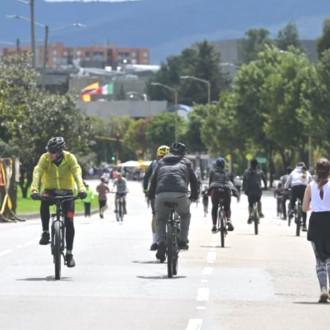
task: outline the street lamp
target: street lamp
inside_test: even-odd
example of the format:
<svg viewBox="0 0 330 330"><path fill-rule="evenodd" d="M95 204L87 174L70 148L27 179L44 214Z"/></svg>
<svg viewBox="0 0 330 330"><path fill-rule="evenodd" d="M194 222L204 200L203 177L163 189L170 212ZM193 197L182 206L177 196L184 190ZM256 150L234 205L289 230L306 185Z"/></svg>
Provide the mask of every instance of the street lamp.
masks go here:
<svg viewBox="0 0 330 330"><path fill-rule="evenodd" d="M40 27L44 28L44 52L43 65L43 69L45 69L48 61L48 49L49 31L49 25L34 21L33 25L36 25ZM85 27L86 25L76 22L78 23L74 23L60 27L52 29L50 31L54 32L55 31L61 30L72 26L82 28L80 27ZM29 22L31 21L31 19L27 17L18 15L6 15L7 18L23 20ZM35 43L34 45L32 44L33 67L35 68L36 67L35 54Z"/></svg>
<svg viewBox="0 0 330 330"><path fill-rule="evenodd" d="M152 82L151 85L154 86L158 86L168 90L173 93L174 97L174 103L175 113L177 114L176 106L178 102L178 94L177 90L167 85L157 82ZM175 142L177 142L177 120L175 120Z"/></svg>
<svg viewBox="0 0 330 330"><path fill-rule="evenodd" d="M207 103L210 104L211 102L211 85L210 81L193 76L186 75L184 76L180 76L180 79L186 80L189 79L201 82L207 84Z"/></svg>

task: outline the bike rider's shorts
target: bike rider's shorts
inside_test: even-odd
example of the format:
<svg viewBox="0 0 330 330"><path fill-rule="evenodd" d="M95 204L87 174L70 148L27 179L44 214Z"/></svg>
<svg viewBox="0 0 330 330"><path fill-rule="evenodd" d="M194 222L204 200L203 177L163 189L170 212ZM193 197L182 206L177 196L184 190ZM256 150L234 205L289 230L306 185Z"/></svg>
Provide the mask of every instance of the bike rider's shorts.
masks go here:
<svg viewBox="0 0 330 330"><path fill-rule="evenodd" d="M248 198L248 202L250 207L252 207L253 204L257 202L260 202L262 194L261 191L259 192L252 192L247 194Z"/></svg>

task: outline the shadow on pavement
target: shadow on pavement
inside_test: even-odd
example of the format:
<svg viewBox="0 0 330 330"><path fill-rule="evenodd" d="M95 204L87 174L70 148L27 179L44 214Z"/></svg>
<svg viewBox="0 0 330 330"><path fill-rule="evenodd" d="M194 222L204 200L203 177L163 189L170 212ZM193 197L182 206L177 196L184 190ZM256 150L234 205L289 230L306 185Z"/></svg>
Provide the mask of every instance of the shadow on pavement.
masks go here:
<svg viewBox="0 0 330 330"><path fill-rule="evenodd" d="M170 278L166 275L161 275L163 276L137 276L137 278L150 280L151 279L160 279L158 280L166 279L171 279L169 280L178 279L182 279L187 277L185 276L174 276L171 278Z"/></svg>
<svg viewBox="0 0 330 330"><path fill-rule="evenodd" d="M133 260L132 263L143 264L159 264L160 262L156 260L148 260L144 261L138 260Z"/></svg>
<svg viewBox="0 0 330 330"><path fill-rule="evenodd" d="M327 303L318 303L317 301L313 302L309 301L300 301L296 302L292 302L295 304L308 305L330 305Z"/></svg>
<svg viewBox="0 0 330 330"><path fill-rule="evenodd" d="M48 277L30 278L17 279L17 281L47 281L70 281L73 279L70 277L61 277L61 279L59 280L55 280L55 277L53 276L46 276Z"/></svg>

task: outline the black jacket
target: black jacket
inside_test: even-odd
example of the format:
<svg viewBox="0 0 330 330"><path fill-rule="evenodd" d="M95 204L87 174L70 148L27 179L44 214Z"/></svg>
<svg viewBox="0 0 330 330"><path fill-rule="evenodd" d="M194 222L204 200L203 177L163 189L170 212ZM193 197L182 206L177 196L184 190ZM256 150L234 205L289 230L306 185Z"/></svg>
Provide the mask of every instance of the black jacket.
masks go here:
<svg viewBox="0 0 330 330"><path fill-rule="evenodd" d="M150 185L149 190L149 197L154 198L156 194L164 192L178 192L187 193L189 184L190 184L191 194L191 199L196 200L198 197L198 184L196 176L192 168L192 163L186 158L175 155L169 154L160 160L152 176Z"/></svg>

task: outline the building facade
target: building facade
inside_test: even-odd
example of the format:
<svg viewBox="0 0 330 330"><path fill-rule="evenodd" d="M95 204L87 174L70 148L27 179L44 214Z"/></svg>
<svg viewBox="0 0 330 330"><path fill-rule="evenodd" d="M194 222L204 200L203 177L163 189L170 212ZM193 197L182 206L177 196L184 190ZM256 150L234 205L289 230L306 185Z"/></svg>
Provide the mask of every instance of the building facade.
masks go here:
<svg viewBox="0 0 330 330"><path fill-rule="evenodd" d="M46 59L46 67L54 69L66 67L75 65L77 63L82 67L108 68L114 70L126 64L141 64L145 65L149 64L150 58L149 50L145 48L119 48L112 46L100 46L68 47L61 43L48 44ZM37 67L42 67L45 61L45 47L37 47L36 52ZM5 56L17 53L17 48L12 48L2 48L1 55ZM28 46L18 48L20 52L28 52L31 48Z"/></svg>

